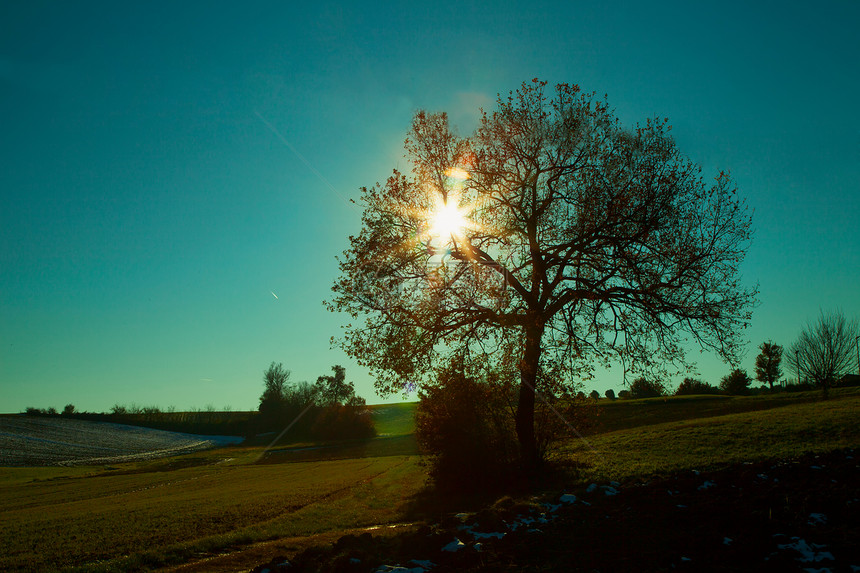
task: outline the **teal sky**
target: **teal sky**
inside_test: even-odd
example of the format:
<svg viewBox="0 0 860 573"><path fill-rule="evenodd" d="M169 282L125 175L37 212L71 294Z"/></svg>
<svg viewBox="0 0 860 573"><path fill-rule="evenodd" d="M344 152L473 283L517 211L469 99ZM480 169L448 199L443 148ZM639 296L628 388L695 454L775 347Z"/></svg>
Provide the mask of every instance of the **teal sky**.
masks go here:
<svg viewBox="0 0 860 573"><path fill-rule="evenodd" d="M820 309L842 309L848 317L860 317L860 3L849 1L797 2L565 2L303 3L249 2L4 2L0 8L0 412L18 412L28 406L106 410L114 404L255 409L262 389L262 372L272 360L283 362L296 380L312 381L339 363L370 403L379 402L368 375L328 342L347 318L327 312L322 305L337 271L335 258L359 229L358 188L384 180L394 167L406 168L401 145L415 110L447 111L463 134L475 128L478 109L530 78L579 84L584 90L605 93L625 125L654 116L669 117L678 146L710 174L729 169L754 212L755 239L743 268L745 283L761 285L760 303L746 337L752 342L743 366L752 372L757 345L768 338L787 346ZM698 356L701 378L714 384L730 369L714 356ZM586 390L622 389L617 368L587 383Z"/></svg>

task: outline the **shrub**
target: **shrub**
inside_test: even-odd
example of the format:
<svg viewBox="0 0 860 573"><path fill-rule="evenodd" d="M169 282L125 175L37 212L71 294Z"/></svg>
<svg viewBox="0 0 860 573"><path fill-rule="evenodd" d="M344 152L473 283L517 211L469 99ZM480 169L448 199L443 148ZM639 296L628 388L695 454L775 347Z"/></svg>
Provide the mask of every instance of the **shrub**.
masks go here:
<svg viewBox="0 0 860 573"><path fill-rule="evenodd" d="M675 395L700 395L715 394L719 393L719 389L705 382L692 378L688 377L679 385L675 392Z"/></svg>
<svg viewBox="0 0 860 573"><path fill-rule="evenodd" d="M443 490L471 491L499 485L510 473L517 454L516 437L506 398L510 398L510 390L489 380L480 380L466 372L463 359L454 359L448 366L440 369L434 382L423 387L419 392L419 402L416 413L416 438L422 450L431 457L430 474L437 487Z"/></svg>
<svg viewBox="0 0 860 573"><path fill-rule="evenodd" d="M729 395L745 395L749 393L749 388L751 381L751 379L745 370L739 369L735 369L729 374L723 377L720 383L720 390Z"/></svg>
<svg viewBox="0 0 860 573"><path fill-rule="evenodd" d="M325 440L331 440L348 438L352 439L373 438L376 433L371 414L367 408L353 406L335 405L320 409L314 420L309 432L314 439Z"/></svg>
<svg viewBox="0 0 860 573"><path fill-rule="evenodd" d="M76 411L74 405L70 403L65 406L62 412L62 415L69 416L74 415Z"/></svg>
<svg viewBox="0 0 860 573"><path fill-rule="evenodd" d="M613 400L617 398L613 389L607 389L605 393L605 397L608 399Z"/></svg>
<svg viewBox="0 0 860 573"><path fill-rule="evenodd" d="M628 390L620 390L618 394L618 398L622 399L626 399L630 398L630 391Z"/></svg>
<svg viewBox="0 0 860 573"><path fill-rule="evenodd" d="M630 386L630 397L636 399L658 397L666 395L666 391L664 385L657 381L651 381L644 377L640 377L633 381Z"/></svg>
<svg viewBox="0 0 860 573"><path fill-rule="evenodd" d="M600 399L600 395L598 391L597 390L593 390L589 395L591 399L596 400Z"/></svg>

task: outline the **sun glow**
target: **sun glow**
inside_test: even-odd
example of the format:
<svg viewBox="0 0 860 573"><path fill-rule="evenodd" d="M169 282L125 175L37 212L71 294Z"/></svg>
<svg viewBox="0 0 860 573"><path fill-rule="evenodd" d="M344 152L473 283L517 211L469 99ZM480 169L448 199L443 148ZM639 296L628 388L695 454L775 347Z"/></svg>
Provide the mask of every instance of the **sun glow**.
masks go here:
<svg viewBox="0 0 860 573"><path fill-rule="evenodd" d="M432 213L430 221L430 235L444 242L449 242L464 236L469 223L464 214L457 204L458 202L456 197L450 196L446 202L439 198L437 204Z"/></svg>

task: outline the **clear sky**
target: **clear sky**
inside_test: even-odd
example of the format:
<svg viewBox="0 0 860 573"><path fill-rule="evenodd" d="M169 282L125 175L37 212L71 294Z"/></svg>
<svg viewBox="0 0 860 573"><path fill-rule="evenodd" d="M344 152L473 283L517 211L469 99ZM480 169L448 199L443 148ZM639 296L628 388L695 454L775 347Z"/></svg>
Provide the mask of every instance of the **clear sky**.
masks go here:
<svg viewBox="0 0 860 573"><path fill-rule="evenodd" d="M474 129L479 106L491 108L497 95L533 78L579 84L584 90L605 93L626 125L654 116L669 117L678 146L710 174L729 169L754 212L755 239L743 268L745 283L760 285L761 295L748 336L751 347L743 364L752 374L757 345L768 338L787 346L820 309L842 309L848 317L860 317L860 7L857 1L769 2L414 2L80 2L3 2L0 6L0 412L18 412L28 406L106 410L115 404L252 409L258 405L263 371L271 361L282 361L296 380L312 381L339 363L370 403L379 402L369 376L328 342L346 319L323 309L337 271L335 258L359 229L360 209L348 202L362 186L384 180L394 167L406 168L401 145L415 110L447 111L464 135ZM698 356L701 378L715 385L730 368L711 355ZM621 371L615 368L584 388L620 390Z"/></svg>

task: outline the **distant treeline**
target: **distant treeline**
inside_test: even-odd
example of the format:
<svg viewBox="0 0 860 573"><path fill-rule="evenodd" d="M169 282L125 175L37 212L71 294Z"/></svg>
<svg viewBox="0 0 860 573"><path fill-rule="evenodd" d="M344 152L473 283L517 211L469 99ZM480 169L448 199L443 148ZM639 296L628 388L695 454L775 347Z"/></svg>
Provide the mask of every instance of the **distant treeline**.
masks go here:
<svg viewBox="0 0 860 573"><path fill-rule="evenodd" d="M345 369L341 366L332 367L333 375L320 376L315 384L289 382L290 372L279 363L272 363L264 373L264 388L258 411L217 411L211 406L203 410L176 412L172 408L164 412L158 406L116 405L107 413L80 412L70 403L60 413L53 407L45 409L30 407L25 410L26 415L47 416L59 416L91 421L107 422L139 426L162 430L192 434L241 436L250 439L262 434L280 435L279 441L283 443L302 441L328 441L370 438L376 434L372 418L363 398L355 394L354 384L345 380Z"/></svg>
<svg viewBox="0 0 860 573"><path fill-rule="evenodd" d="M68 405L61 413L53 408L43 409L30 407L24 412L28 415L49 416L58 416L89 421L106 422L131 425L176 432L206 435L224 435L252 437L257 427L256 420L259 416L258 412L246 411L226 411L204 410L180 412L172 411L163 411L156 407L131 407L115 405L109 413L78 412L73 405Z"/></svg>

